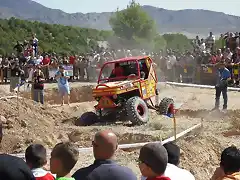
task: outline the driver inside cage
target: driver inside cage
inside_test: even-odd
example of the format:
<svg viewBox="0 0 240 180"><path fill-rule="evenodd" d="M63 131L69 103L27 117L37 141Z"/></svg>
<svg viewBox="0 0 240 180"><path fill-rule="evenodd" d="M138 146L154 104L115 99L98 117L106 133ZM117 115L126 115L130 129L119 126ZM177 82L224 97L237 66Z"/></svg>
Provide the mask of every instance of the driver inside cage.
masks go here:
<svg viewBox="0 0 240 180"><path fill-rule="evenodd" d="M119 63L117 63L116 62L115 67L112 72L111 74L115 76L113 77L119 77L124 76L124 71L122 67L121 67Z"/></svg>

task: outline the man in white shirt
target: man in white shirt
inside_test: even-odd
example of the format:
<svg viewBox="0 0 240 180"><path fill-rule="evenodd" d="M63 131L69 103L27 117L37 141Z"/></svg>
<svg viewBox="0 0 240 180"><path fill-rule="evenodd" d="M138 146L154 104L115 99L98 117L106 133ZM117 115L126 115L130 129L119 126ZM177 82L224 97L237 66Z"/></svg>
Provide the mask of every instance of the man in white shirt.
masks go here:
<svg viewBox="0 0 240 180"><path fill-rule="evenodd" d="M200 47L199 48L201 52L205 51L206 49L206 45L204 41L204 39L201 39Z"/></svg>
<svg viewBox="0 0 240 180"><path fill-rule="evenodd" d="M163 145L167 151L168 153L168 162L167 167L165 171L164 176L168 177L172 180L179 180L180 177L180 179L189 180L195 180L195 177L188 171L179 167L178 166L180 158L180 149L177 145L172 142L170 142ZM141 177L141 180L146 180L146 178L145 177Z"/></svg>
<svg viewBox="0 0 240 180"><path fill-rule="evenodd" d="M210 34L206 40L206 43L207 49L211 51L212 52L213 52L215 44L215 37L211 31Z"/></svg>
<svg viewBox="0 0 240 180"><path fill-rule="evenodd" d="M172 54L174 53L169 53L169 55L168 55L166 64L167 68L167 76L169 81L174 81L175 77L175 66L177 62L176 58L177 57Z"/></svg>

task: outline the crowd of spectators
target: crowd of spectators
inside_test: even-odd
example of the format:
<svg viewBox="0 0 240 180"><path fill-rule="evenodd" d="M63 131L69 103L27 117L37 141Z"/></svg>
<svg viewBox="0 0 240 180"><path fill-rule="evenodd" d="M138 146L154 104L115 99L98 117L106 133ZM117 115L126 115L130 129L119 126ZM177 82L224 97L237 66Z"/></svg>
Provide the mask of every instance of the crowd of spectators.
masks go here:
<svg viewBox="0 0 240 180"><path fill-rule="evenodd" d="M110 130L103 130L95 134L92 144L93 148L94 161L90 166L78 169L76 172L71 173L78 160L79 161L84 161L75 145L69 142L62 142L57 144L51 151L50 158L49 166L48 168L47 152L46 148L40 144L33 144L28 147L25 152L25 162L23 159L10 155L4 154L0 154L0 179L7 180L90 180L138 180L137 175L129 168L118 164L114 159L115 154L118 148L118 140L116 135ZM174 142L170 142L163 145L160 143L148 143L141 148L136 162L142 175L141 180L175 180L180 179L191 180L195 180L194 175L188 171L179 167L180 155L180 149ZM210 180L229 180L231 179L240 180L240 150L233 146L227 148L222 152L220 162Z"/></svg>
<svg viewBox="0 0 240 180"><path fill-rule="evenodd" d="M168 51L166 55L162 56L161 65L162 69L167 69L167 71L165 72L167 80L171 81L175 81L182 82L180 76L185 75L187 80L184 82L189 83L196 83L196 74L207 69L204 67L213 67L220 62L224 62L231 74L231 80L232 78L231 84L239 87L239 76L240 70L239 66L240 62L240 38L239 33L229 33L221 34L218 41L211 31L209 35L206 39L201 38L198 36L192 41L193 47L193 51L188 51L184 53L180 53L176 51ZM201 73L201 76L204 76L204 73Z"/></svg>
<svg viewBox="0 0 240 180"><path fill-rule="evenodd" d="M45 82L54 82L54 77L51 73L53 69L56 72L59 65L69 65L72 67L73 73L69 81L96 81L100 68L104 62L129 56L150 55L158 66L157 71L162 72L162 74L157 76L165 77L165 80L182 82L183 76L186 76L184 81L188 83L196 83L196 73L202 65L213 66L221 61L225 61L227 67L230 71L232 76L232 83L238 86L239 84L239 74L234 73L234 69L239 69L240 60L239 33L229 33L221 34L221 35L218 41L211 31L209 35L206 39L200 38L198 35L193 41L193 51L187 51L183 53L176 50L169 49L164 52L147 52L144 50L118 50L99 48L90 52L86 52L85 54L65 55L61 55L53 53L49 53L39 52L38 44L38 40L34 34L30 41L24 41L24 43L17 42L15 47L16 53L8 57L0 57L0 82L5 83L9 81L12 82L12 88L18 83L20 77L26 80L29 76L31 77L30 73L35 66L41 66L41 69L44 75Z"/></svg>

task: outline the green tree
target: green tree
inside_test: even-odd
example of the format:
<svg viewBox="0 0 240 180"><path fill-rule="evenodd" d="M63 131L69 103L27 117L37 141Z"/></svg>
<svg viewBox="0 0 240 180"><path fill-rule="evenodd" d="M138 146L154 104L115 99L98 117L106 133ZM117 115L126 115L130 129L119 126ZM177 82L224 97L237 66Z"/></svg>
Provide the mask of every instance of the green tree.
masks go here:
<svg viewBox="0 0 240 180"><path fill-rule="evenodd" d="M159 52L161 50L165 50L166 46L167 46L167 42L164 38L163 36L159 35L157 35L154 40L154 50L155 52Z"/></svg>
<svg viewBox="0 0 240 180"><path fill-rule="evenodd" d="M165 47L168 49L173 49L178 50L182 52L184 51L193 49L191 42L191 40L187 38L187 36L177 33L179 34L164 34L163 37L166 41L167 46Z"/></svg>
<svg viewBox="0 0 240 180"><path fill-rule="evenodd" d="M156 31L156 27L154 22L148 14L141 8L140 4L137 3L133 0L132 0L128 6L127 7L127 8L121 11L117 10L117 11L110 19L110 24L116 36L117 36L124 39L130 40L143 39L147 40L151 40L155 37Z"/></svg>

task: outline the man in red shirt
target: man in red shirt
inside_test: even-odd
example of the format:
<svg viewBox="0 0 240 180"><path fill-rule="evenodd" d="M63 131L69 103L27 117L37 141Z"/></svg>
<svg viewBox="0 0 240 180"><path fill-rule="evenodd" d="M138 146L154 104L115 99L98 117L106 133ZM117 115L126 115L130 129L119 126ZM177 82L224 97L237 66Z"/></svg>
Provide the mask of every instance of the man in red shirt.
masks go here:
<svg viewBox="0 0 240 180"><path fill-rule="evenodd" d="M124 71L122 67L121 67L119 63L117 63L116 62L115 67L112 72L112 73L114 76L115 77L119 77L124 76Z"/></svg>
<svg viewBox="0 0 240 180"><path fill-rule="evenodd" d="M42 71L44 74L45 80L49 80L49 65L51 61L48 55L45 55L45 56L42 61L41 63L42 67Z"/></svg>
<svg viewBox="0 0 240 180"><path fill-rule="evenodd" d="M74 77L76 73L76 56L70 56L69 59L69 64L73 66L73 76L70 77L70 79L74 79Z"/></svg>
<svg viewBox="0 0 240 180"><path fill-rule="evenodd" d="M76 56L70 56L69 59L69 64L74 65L75 64Z"/></svg>

